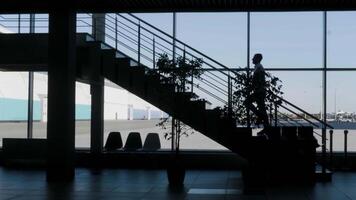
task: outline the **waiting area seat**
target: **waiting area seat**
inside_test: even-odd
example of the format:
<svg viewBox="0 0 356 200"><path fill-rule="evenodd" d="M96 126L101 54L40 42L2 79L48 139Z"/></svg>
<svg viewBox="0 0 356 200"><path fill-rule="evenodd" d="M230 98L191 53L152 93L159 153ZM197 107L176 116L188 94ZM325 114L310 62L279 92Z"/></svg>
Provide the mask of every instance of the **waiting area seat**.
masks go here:
<svg viewBox="0 0 356 200"><path fill-rule="evenodd" d="M146 138L143 146L143 150L146 151L155 151L161 148L161 144L160 142L159 135L156 133L149 133Z"/></svg>
<svg viewBox="0 0 356 200"><path fill-rule="evenodd" d="M106 141L105 146L104 145L105 150L110 151L121 149L123 146L123 144L121 134L120 132L110 132Z"/></svg>
<svg viewBox="0 0 356 200"><path fill-rule="evenodd" d="M141 138L140 133L136 132L130 132L127 138L124 148L124 150L129 151L135 151L142 148L142 142Z"/></svg>

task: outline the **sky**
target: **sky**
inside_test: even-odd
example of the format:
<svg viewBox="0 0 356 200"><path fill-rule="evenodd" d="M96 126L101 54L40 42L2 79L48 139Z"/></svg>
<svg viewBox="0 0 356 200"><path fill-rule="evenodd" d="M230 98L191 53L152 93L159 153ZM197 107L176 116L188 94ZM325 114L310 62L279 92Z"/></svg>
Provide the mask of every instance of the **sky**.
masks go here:
<svg viewBox="0 0 356 200"><path fill-rule="evenodd" d="M265 68L274 68L278 67L289 68L323 68L323 12L292 12L262 13L251 13L251 52L251 56L255 53L261 53L265 56L262 62ZM229 67L247 67L247 13L177 13L177 38L182 41L201 51ZM327 67L332 68L356 68L356 53L355 49L356 43L356 12L328 12L327 19ZM317 113L321 111L322 77L322 72L314 71L275 71L271 72L283 81L283 89L285 98L311 113ZM338 110L356 112L356 96L355 92L356 82L356 71L348 71L344 72L327 72L327 108L329 113ZM141 18L171 34L172 30L172 13L162 13L158 14L136 14Z"/></svg>

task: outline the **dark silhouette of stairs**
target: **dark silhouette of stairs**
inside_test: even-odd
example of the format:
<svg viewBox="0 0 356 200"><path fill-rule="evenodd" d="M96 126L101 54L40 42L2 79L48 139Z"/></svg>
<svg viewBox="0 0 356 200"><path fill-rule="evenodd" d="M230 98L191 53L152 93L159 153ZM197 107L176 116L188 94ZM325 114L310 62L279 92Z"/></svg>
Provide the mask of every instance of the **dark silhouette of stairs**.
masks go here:
<svg viewBox="0 0 356 200"><path fill-rule="evenodd" d="M190 92L176 92L176 85L164 82L164 77L161 77L156 71L142 65L138 65L136 61L113 49L101 49L101 43L93 41L79 41L80 45L78 53L80 61L89 58L94 60L84 63L95 63L101 60L101 67L102 75L107 79L143 99L196 130L238 154L246 157L246 147L248 147L251 139L251 129L247 128L237 128L232 119L224 118L221 115L221 111L212 109L206 109L206 100L196 100L192 99L193 94ZM84 68L79 69L78 77L86 77L79 71L91 71ZM82 64L82 61L77 62Z"/></svg>

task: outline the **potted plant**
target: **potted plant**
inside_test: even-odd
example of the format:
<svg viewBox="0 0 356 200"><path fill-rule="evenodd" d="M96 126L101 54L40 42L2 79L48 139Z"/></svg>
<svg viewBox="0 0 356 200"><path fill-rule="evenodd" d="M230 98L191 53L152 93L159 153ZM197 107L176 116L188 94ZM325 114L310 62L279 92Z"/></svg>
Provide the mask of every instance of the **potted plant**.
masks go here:
<svg viewBox="0 0 356 200"><path fill-rule="evenodd" d="M181 137L187 137L195 132L195 131L185 124L180 121L170 117L163 118L157 125L161 127L164 130L168 130L164 134L164 138L172 141L171 155L170 160L167 167L167 175L170 187L181 187L184 185L185 173L185 168L182 162L180 151L180 145ZM171 124L171 127L168 125Z"/></svg>
<svg viewBox="0 0 356 200"><path fill-rule="evenodd" d="M175 60L169 58L167 54L161 54L157 62L158 72L164 77L162 82L173 84L176 86L176 92L185 92L193 87L192 79L200 79L200 77L203 73L201 69L202 63L202 59L186 59L185 54L176 58ZM185 169L182 163L179 152L180 146L180 140L182 136L188 136L194 132L192 129L180 121L174 118L175 114L178 111L173 111L170 123L169 118L165 118L160 121L157 125L163 129L168 131L164 133L165 139L172 141L172 151L171 160L168 165L167 172L169 183L171 187L181 187L184 185ZM191 93L191 98L197 98L197 95ZM166 128L168 123L172 124L171 125L170 129ZM188 87L186 83L191 83Z"/></svg>

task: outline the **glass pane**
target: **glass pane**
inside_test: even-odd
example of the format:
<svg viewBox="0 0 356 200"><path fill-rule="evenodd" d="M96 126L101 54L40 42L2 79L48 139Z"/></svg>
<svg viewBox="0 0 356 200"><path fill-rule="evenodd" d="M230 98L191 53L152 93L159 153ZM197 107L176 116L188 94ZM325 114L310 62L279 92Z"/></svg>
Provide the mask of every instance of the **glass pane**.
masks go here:
<svg viewBox="0 0 356 200"><path fill-rule="evenodd" d="M242 67L246 67L247 57L247 41L246 43L247 35L247 17L246 13L179 13L177 20L177 37L182 41L202 52L214 59L231 68Z"/></svg>
<svg viewBox="0 0 356 200"><path fill-rule="evenodd" d="M272 71L271 74L277 77L281 80L283 85L282 90L284 93L283 98L307 112L320 119L320 115L322 107L322 72L298 71ZM281 126L297 126L304 125L311 126L311 124L304 120L300 117L293 113L285 109L281 108L279 110L281 116L290 116L286 117L288 120L279 121ZM303 112L295 109L291 106L283 104L289 109L304 117L313 122L314 120L307 116L302 114ZM314 135L321 145L321 129L315 127L314 130L317 134ZM320 150L320 148L316 150Z"/></svg>
<svg viewBox="0 0 356 200"><path fill-rule="evenodd" d="M354 58L354 54L355 50L354 49L356 45L356 24L354 20L356 16L356 12L328 12L327 19L327 23L328 33L327 37L328 41L328 67L333 68L341 68L339 67L348 68L356 68L356 60L352 58Z"/></svg>
<svg viewBox="0 0 356 200"><path fill-rule="evenodd" d="M75 122L75 146L77 147L84 148L82 147L89 148L90 146L90 130L91 108L91 103L90 86L87 84L76 82L76 96L75 117L76 121Z"/></svg>
<svg viewBox="0 0 356 200"><path fill-rule="evenodd" d="M2 138L27 138L27 127L28 95L28 72L0 72L0 123L0 146L2 146Z"/></svg>
<svg viewBox="0 0 356 200"><path fill-rule="evenodd" d="M48 33L48 14L36 14L35 17L35 33Z"/></svg>
<svg viewBox="0 0 356 200"><path fill-rule="evenodd" d="M322 25L322 12L284 12L282 13L251 13L251 57L255 53L262 53L264 57L262 62L265 68L274 68L279 67L288 68L292 67L303 68L317 68L322 67L323 32Z"/></svg>
<svg viewBox="0 0 356 200"><path fill-rule="evenodd" d="M19 15L12 14L9 14L5 15L1 15L0 24L0 33L18 33L19 31Z"/></svg>
<svg viewBox="0 0 356 200"><path fill-rule="evenodd" d="M48 92L48 77L46 72L37 72L35 73L34 74L34 91L33 112L33 138L46 138L47 132L47 114Z"/></svg>
<svg viewBox="0 0 356 200"><path fill-rule="evenodd" d="M356 84L355 75L356 77L356 72L328 72L328 88L327 92L328 102L327 106L328 120L330 124L334 126L334 143L333 143L335 151L344 151L344 130L348 130L348 151L356 151L356 144L352 141L356 141L356 98L352 91L353 91Z"/></svg>
<svg viewBox="0 0 356 200"><path fill-rule="evenodd" d="M135 15L145 21L160 29L169 34L172 34L173 30L173 14L171 13L143 13L145 14L140 13L136 13ZM134 21L137 22L137 20Z"/></svg>

